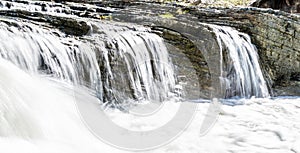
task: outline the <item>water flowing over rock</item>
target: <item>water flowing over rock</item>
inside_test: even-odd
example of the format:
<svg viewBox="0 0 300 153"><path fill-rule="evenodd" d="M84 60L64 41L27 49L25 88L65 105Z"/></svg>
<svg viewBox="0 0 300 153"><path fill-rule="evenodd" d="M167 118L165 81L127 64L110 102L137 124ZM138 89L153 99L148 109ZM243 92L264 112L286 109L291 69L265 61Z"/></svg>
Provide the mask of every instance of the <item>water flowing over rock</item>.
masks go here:
<svg viewBox="0 0 300 153"><path fill-rule="evenodd" d="M90 31L90 35L84 37L80 40L54 29L50 29L46 26L42 28L29 22L18 22L8 19L3 19L1 23L0 36L1 34L0 51L1 58L11 61L22 69L25 69L32 73L40 73L78 84L84 85L96 91L99 98L104 102L118 103L129 99L142 100L154 100L161 101L167 98L169 92L174 90L175 82L175 76L173 66L170 61L166 46L164 44L162 38L155 34L149 33L150 29L132 25L116 25L109 23L94 23Z"/></svg>
<svg viewBox="0 0 300 153"><path fill-rule="evenodd" d="M177 31L192 41L199 48L197 39L201 41L202 39L200 35L196 36L195 31L202 33L207 30L200 30L201 28L206 29L198 22L203 22L217 25L234 27L240 31L249 34L253 43L257 46L258 52L264 75L269 83L270 89L274 89L274 95L299 95L300 88L299 83L294 81L296 76L300 73L299 57L300 51L297 46L300 46L298 37L300 26L300 17L296 15L269 9L247 8L234 8L230 9L218 8L213 8L209 9L205 8L189 7L181 7L179 8L167 6L163 9L158 5L152 5L151 10L151 18L147 16L148 12L137 10L137 6L145 11L148 6L147 4L138 4L136 7L132 6L119 12L114 13L113 16L116 20L138 23L146 25L167 27L168 28ZM167 11L174 15L170 18L154 17L166 13L164 10L169 10ZM220 59L213 54L210 54L208 62L214 59ZM138 17L133 13L129 12L140 12ZM126 18L122 13L125 14L131 18ZM209 39L212 45L214 41ZM205 49L201 51L205 54ZM282 91L282 87L290 87L288 88L284 88ZM201 34L206 36L206 34Z"/></svg>
<svg viewBox="0 0 300 153"><path fill-rule="evenodd" d="M247 97L255 96L256 97L269 97L269 92L260 67L256 47L252 44L249 36L243 33L238 32L229 27L212 26L217 36L217 39L220 47L221 67L221 74L220 79L222 79L224 86L225 84L226 94L225 92L226 97L234 96Z"/></svg>
<svg viewBox="0 0 300 153"><path fill-rule="evenodd" d="M98 60L102 78L103 85L104 101L116 102L124 101L131 98L138 100L143 100L148 99L161 101L167 98L169 92L174 90L175 82L175 77L174 68L172 64L166 47L162 38L155 34L149 32L152 30L137 26L128 27L120 25L102 24L96 24L97 30L93 32L92 36L95 43L95 47L102 46L99 50L99 56ZM104 39L108 39L104 42L103 39L96 39L104 36L98 32L105 33Z"/></svg>
<svg viewBox="0 0 300 153"><path fill-rule="evenodd" d="M139 57L141 61L151 56L151 61L162 60L169 62L167 58L159 59L153 58L158 54L152 38L157 36L156 42L160 49L169 51L169 54L175 66L175 73L181 71L187 74L187 68L191 68L196 71L196 75L189 75L185 76L190 85L186 89L195 97L211 98L211 96L224 95L222 89L216 88L222 83L217 76L221 76L220 63L220 47L214 30L206 24L200 23L202 22L225 26L231 26L242 32L248 33L253 43L257 46L262 72L270 86L276 91L280 87L292 85L294 80L296 80L299 73L299 43L298 38L299 28L299 17L282 12L252 8L212 9L176 6L168 5L164 6L152 3L125 3L101 2L93 3L97 5L86 4L80 5L73 3L62 4L56 3L30 1L26 3L21 2L1 1L2 6L0 14L6 16L24 19L26 22L41 23L46 27L57 29L64 33L66 38L73 38L93 49L94 49L98 66L97 71L98 81L92 81L98 91L101 91L99 97L109 97L106 101L113 101L117 99L123 99L123 96L118 97L111 95L114 84L111 80L115 74L122 78L122 74L117 72L111 73L112 70L118 71L123 70L129 71L138 65L151 65L153 69L157 69L159 64L147 63L142 64L134 63L132 59L122 54L131 52L130 49L116 54L116 50L120 50L120 45L129 48L136 42L130 41L125 42L124 40L137 39L143 40L144 46L147 50L147 54L134 55L135 58ZM144 87L147 81L140 78L134 78L136 71L129 75L130 79L122 86L115 85L115 89L121 89L126 93L131 93L129 97L139 99L141 94L149 98L148 94L150 90L156 92L152 87ZM173 72L169 72L166 68L158 72L150 72L151 68L146 73L154 75L158 74L159 81L169 79L174 76ZM120 22L126 22L146 26L146 30L138 30L136 27L129 24L125 25L121 25L121 28L115 29L115 24L120 24ZM172 91L176 82L176 78L163 86L155 85L158 88L164 88L165 94L167 90ZM192 63L180 63L177 57L184 55ZM114 28L104 28L98 25L105 22L109 23L108 25ZM130 34L129 38L115 33L126 32ZM290 93L282 93L278 92L274 94L297 95L298 92ZM124 65L117 68L113 60L118 61L119 65ZM158 43L163 41L160 41L158 35L164 39L164 43ZM166 57L165 51L158 56ZM165 16L167 12L171 13L171 16ZM294 89L298 90L296 82ZM154 98L159 100L164 96ZM255 92L251 91L252 95L256 95ZM139 82L137 85L132 80ZM91 37L97 37L98 41ZM85 81L94 79L84 79ZM235 94L228 94L232 96Z"/></svg>
<svg viewBox="0 0 300 153"><path fill-rule="evenodd" d="M97 64L95 53L90 47L75 39L67 36L59 31L46 28L40 28L39 26L25 22L17 22L10 20L2 19L0 31L1 41L0 53L1 57L12 62L21 68L33 73L41 73L50 74L58 78L59 78L76 83L83 83L84 80L97 80L98 74L100 73ZM90 81L89 86L93 87L94 85Z"/></svg>

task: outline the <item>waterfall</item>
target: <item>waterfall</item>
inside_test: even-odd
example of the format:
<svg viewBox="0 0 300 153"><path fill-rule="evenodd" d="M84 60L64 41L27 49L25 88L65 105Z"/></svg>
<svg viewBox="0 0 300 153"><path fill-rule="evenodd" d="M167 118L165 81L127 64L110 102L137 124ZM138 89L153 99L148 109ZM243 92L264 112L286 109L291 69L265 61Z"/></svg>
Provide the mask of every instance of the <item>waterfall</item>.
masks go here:
<svg viewBox="0 0 300 153"><path fill-rule="evenodd" d="M168 93L174 90L176 80L173 66L162 38L152 33L150 29L129 25L115 25L107 23L93 23L94 28L89 36L85 36L83 40L78 40L73 37L66 35L55 29L42 28L33 24L18 22L8 19L1 19L0 36L0 56L12 62L21 68L33 73L48 75L77 84L84 85L97 91L98 97L105 102L121 102L127 100L154 100L161 101L168 97ZM212 26L216 35L220 47L221 63L221 77L225 85L226 97L238 96L239 97L269 97L268 90L259 65L257 51L255 47L251 42L250 37L231 28L227 27Z"/></svg>
<svg viewBox="0 0 300 153"><path fill-rule="evenodd" d="M102 92L100 96L102 101L116 104L122 102L134 100L139 101L148 100L163 101L168 97L168 93L174 89L175 83L175 75L173 67L168 51L162 38L155 34L153 34L149 28L124 24L116 24L114 25L104 22L100 24L95 23L95 27L92 34L94 46L91 48L100 52L97 52L98 56L100 70L101 72Z"/></svg>
<svg viewBox="0 0 300 153"><path fill-rule="evenodd" d="M156 100L161 101L168 96L168 92L172 90L175 84L175 76L172 64L169 58L168 52L162 38L152 33L147 28L137 29L140 27L115 26L111 24L104 23L98 24L95 23L93 31L90 36L85 36L82 40L78 40L71 36L66 35L57 30L46 28L42 28L36 25L25 22L17 22L7 19L1 19L0 26L0 57L10 61L19 67L31 73L47 75L77 84L84 85L96 91L99 98L104 102L120 102L131 99L136 100Z"/></svg>
<svg viewBox="0 0 300 153"><path fill-rule="evenodd" d="M220 49L220 54L221 60L220 64L221 74L221 81L225 86L226 93L225 94L226 97L230 97L235 96L248 98L252 96L259 97L269 97L269 94L265 79L264 79L262 71L259 64L258 56L256 47L251 43L250 37L246 34L237 31L230 27L226 27L211 25L216 36Z"/></svg>
<svg viewBox="0 0 300 153"><path fill-rule="evenodd" d="M32 24L20 22L16 22L11 20L3 20L6 22L0 22L0 56L12 62L19 67L32 73L49 74L56 78L57 78L78 84L83 84L87 82L86 80L90 80L88 86L94 87L96 84L92 82L98 78L100 73L98 68L95 54L88 45L86 45L71 37L66 37L64 34L57 30L44 29Z"/></svg>
<svg viewBox="0 0 300 153"><path fill-rule="evenodd" d="M169 57L169 54L162 38L155 34L149 33L149 29L145 28L136 29L139 27L134 27L132 31L127 28L120 25L118 26L120 27L103 24L98 25L99 31L104 31L109 38L106 42L105 47L102 47L100 67L102 74L102 80L104 84L104 89L105 97L111 99L104 99L107 101L119 101L128 99L145 100L151 100L162 101L168 97L168 92L173 90L175 83L175 76L172 63ZM101 42L97 42L99 45Z"/></svg>

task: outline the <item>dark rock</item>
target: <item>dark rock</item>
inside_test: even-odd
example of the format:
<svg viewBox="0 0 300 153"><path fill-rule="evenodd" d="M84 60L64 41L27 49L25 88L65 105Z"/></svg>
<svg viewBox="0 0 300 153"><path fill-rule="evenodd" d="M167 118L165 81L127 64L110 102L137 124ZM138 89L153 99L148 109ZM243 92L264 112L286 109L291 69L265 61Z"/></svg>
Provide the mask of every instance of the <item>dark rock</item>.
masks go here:
<svg viewBox="0 0 300 153"><path fill-rule="evenodd" d="M47 11L46 7L48 6L46 4L42 4L41 7L42 7L42 11Z"/></svg>
<svg viewBox="0 0 300 153"><path fill-rule="evenodd" d="M284 11L292 13L300 13L300 0L257 0L250 5L254 7L266 8L270 8Z"/></svg>
<svg viewBox="0 0 300 153"><path fill-rule="evenodd" d="M11 3L6 3L6 7L9 8L11 8L12 4L11 6Z"/></svg>
<svg viewBox="0 0 300 153"><path fill-rule="evenodd" d="M176 31L162 27L157 27L153 26L152 30L163 38L169 43L168 49L172 57L172 61L177 68L177 74L180 76L184 76L187 84L185 87L185 91L189 93L189 97L185 98L210 98L210 94L212 89L210 88L211 84L211 77L209 68L205 58L201 50L189 39L185 36ZM160 31L156 32L155 31Z"/></svg>

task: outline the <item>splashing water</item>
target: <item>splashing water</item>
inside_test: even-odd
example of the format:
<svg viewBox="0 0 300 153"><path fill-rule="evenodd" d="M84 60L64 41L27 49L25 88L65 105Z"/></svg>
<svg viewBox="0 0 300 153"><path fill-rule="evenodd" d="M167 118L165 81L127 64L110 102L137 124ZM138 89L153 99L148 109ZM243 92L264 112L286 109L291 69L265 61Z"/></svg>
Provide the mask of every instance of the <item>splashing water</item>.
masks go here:
<svg viewBox="0 0 300 153"><path fill-rule="evenodd" d="M0 150L3 152L20 152L24 153L30 152L34 153L49 152L65 152L69 153L80 152L100 152L107 149L104 145L100 148L101 141L97 140L87 129L82 121L75 105L75 101L79 99L83 99L90 102L98 103L98 99L94 97L88 89L84 88L77 89L74 85L60 80L54 80L41 75L29 74L15 66L14 64L0 57L0 69L1 73L0 78L0 125ZM86 147L77 147L73 144L79 144ZM76 100L74 94L76 94Z"/></svg>

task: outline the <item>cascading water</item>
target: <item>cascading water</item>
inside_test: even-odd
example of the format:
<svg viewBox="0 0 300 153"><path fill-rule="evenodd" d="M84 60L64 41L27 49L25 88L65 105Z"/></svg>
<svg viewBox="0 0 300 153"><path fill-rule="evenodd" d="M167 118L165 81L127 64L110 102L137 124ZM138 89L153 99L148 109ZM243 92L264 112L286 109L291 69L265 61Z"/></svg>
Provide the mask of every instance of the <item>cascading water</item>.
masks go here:
<svg viewBox="0 0 300 153"><path fill-rule="evenodd" d="M159 36L149 33L146 28L138 31L133 31L123 26L119 27L108 24L99 24L97 28L91 36L87 36L87 41L81 42L71 37L67 37L61 32L54 30L48 31L32 24L17 22L9 20L4 20L7 22L1 22L1 26L0 30L1 40L0 54L3 58L11 61L21 68L33 73L45 73L74 83L84 85L97 90L98 96L104 102L121 102L129 98L137 100L148 99L156 100L160 101L166 98L169 91L171 91L175 84L175 77L168 53L163 41ZM95 56L99 56L98 62ZM90 41L94 41L95 45Z"/></svg>
<svg viewBox="0 0 300 153"><path fill-rule="evenodd" d="M83 83L89 82L88 86L95 87L96 85L92 82L98 79L100 73L97 65L95 53L90 48L90 47L72 38L66 36L62 33L56 30L42 29L35 25L27 23L17 22L10 20L1 20L6 22L1 22L0 33L0 53L1 57L12 62L21 68L27 70L32 73L39 73L50 74L57 78L59 78L76 83L85 84Z"/></svg>
<svg viewBox="0 0 300 153"><path fill-rule="evenodd" d="M225 95L227 97L231 97L235 96L248 98L252 96L259 97L269 97L269 94L265 79L264 79L262 71L259 64L257 52L256 48L251 42L250 37L246 34L237 31L230 27L224 27L213 25L211 25L217 37L217 39L220 49L220 54L221 60L220 64L221 74L220 78L222 83L225 87L226 92Z"/></svg>
<svg viewBox="0 0 300 153"><path fill-rule="evenodd" d="M172 64L169 57L167 49L162 38L154 34L148 33L149 29L130 30L124 27L119 27L102 24L98 25L99 31L105 31L109 39L107 40L105 45L100 45L102 50L101 55L100 67L102 74L102 79L104 86L104 100L112 102L116 101L118 102L130 99L143 100L154 100L161 101L168 97L168 92L172 91L175 85L175 76ZM100 44L104 42L95 41Z"/></svg>

